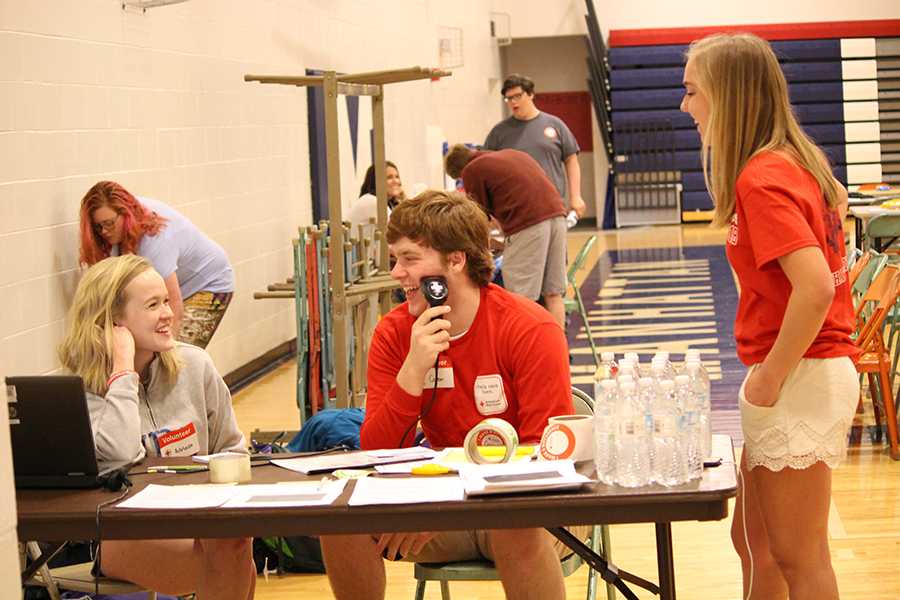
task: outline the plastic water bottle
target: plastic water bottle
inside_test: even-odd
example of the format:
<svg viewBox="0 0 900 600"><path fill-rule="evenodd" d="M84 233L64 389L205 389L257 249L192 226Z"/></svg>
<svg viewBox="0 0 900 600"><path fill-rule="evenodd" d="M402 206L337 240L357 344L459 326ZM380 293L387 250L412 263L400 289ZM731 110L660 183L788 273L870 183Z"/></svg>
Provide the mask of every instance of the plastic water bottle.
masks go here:
<svg viewBox="0 0 900 600"><path fill-rule="evenodd" d="M690 379L688 375L678 375L675 380L675 398L681 415L679 431L679 438L684 451L688 468L688 474L690 479L698 478L702 476L703 461L701 444L699 432L699 423L696 399L691 389Z"/></svg>
<svg viewBox="0 0 900 600"><path fill-rule="evenodd" d="M648 483L653 481L652 473L653 451L654 449L652 436L654 428L652 409L659 392L657 381L651 377L641 377L638 382L638 391L640 407L644 415L643 442L649 450L651 469Z"/></svg>
<svg viewBox="0 0 900 600"><path fill-rule="evenodd" d="M629 352L624 355L626 360L630 361L634 367L635 377L637 379L647 374L644 371L643 367L640 362L640 358L638 353L633 352Z"/></svg>
<svg viewBox="0 0 900 600"><path fill-rule="evenodd" d="M660 389L652 408L654 428L653 433L653 453L652 472L654 481L665 486L676 486L688 482L688 464L679 440L679 413L675 396L675 385L672 379L663 379L658 384Z"/></svg>
<svg viewBox="0 0 900 600"><path fill-rule="evenodd" d="M613 352L605 351L601 353L601 362L595 374L595 381L599 382L605 379L615 379L618 372L618 365L615 360L615 356Z"/></svg>
<svg viewBox="0 0 900 600"><path fill-rule="evenodd" d="M645 416L639 398L637 389L633 380L625 380L620 385L616 407L615 460L616 475L615 482L623 487L638 487L648 484L650 479L650 459L649 448L645 438Z"/></svg>
<svg viewBox="0 0 900 600"><path fill-rule="evenodd" d="M604 379L595 386L594 423L594 460L598 478L604 483L611 484L615 483L615 439L614 418L617 401L618 391L616 382L611 379Z"/></svg>
<svg viewBox="0 0 900 600"><path fill-rule="evenodd" d="M687 363L693 360L701 361L700 355L700 351L697 349L688 349L685 353L684 361L683 362L678 370L678 374L687 374Z"/></svg>
<svg viewBox="0 0 900 600"><path fill-rule="evenodd" d="M616 379L620 386L625 381L630 380L633 382L638 378L634 365L630 361L624 360L618 365L618 370Z"/></svg>
<svg viewBox="0 0 900 600"><path fill-rule="evenodd" d="M651 362L652 368L659 364L662 368L664 373L664 377L673 380L677 373L673 364L668 360L668 352L658 352L653 358Z"/></svg>
<svg viewBox="0 0 900 600"><path fill-rule="evenodd" d="M689 359L687 363L687 374L691 380L691 387L697 403L699 423L699 432L701 447L701 456L704 458L712 456L711 405L711 386L709 377L699 360Z"/></svg>

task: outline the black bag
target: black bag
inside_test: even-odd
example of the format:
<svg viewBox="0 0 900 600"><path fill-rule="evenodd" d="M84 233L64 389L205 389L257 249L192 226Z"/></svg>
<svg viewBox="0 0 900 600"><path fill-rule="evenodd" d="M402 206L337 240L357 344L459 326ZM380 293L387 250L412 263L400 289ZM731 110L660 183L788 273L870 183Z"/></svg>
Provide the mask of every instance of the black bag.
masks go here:
<svg viewBox="0 0 900 600"><path fill-rule="evenodd" d="M321 546L318 538L310 536L274 536L276 537L255 538L253 542L253 556L257 573L263 573L263 568L270 572L276 569L278 573L290 572L295 573L326 573L322 557Z"/></svg>

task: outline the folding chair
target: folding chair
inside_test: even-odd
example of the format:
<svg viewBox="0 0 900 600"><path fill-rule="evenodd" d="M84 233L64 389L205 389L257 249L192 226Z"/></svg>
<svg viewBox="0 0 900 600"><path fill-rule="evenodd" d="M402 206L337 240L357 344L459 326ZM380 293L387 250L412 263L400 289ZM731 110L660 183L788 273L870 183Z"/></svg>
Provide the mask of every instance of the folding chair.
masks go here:
<svg viewBox="0 0 900 600"><path fill-rule="evenodd" d="M576 279L577 272L581 270L596 240L596 236L592 235L587 239L570 265L567 274L567 284L572 287L574 294L574 298L565 298L564 303L566 314L578 311L582 319L594 360L595 367L599 367L600 363L600 358L592 334L588 317Z"/></svg>
<svg viewBox="0 0 900 600"><path fill-rule="evenodd" d="M444 563L415 563L414 575L417 580L415 600L423 600L427 581L440 581L442 600L451 600L449 585L449 581L499 581L500 578L493 564L488 560ZM592 549L610 560L611 550L608 525L594 525L591 529L589 544ZM590 396L578 389L572 387L573 403L576 414L593 414L593 401ZM584 562L575 552L560 561L564 577L567 577L579 569ZM589 567L586 600L594 600L596 596L597 572ZM607 600L615 600L616 595L614 585L606 583Z"/></svg>
<svg viewBox="0 0 900 600"><path fill-rule="evenodd" d="M40 586L46 588L51 600L61 600L61 590L89 593L93 593L97 589L101 595L122 595L147 591L147 600L156 600L157 594L132 583L100 576L96 582L92 572L93 562L84 563L54 568L50 568L45 564L22 585ZM37 542L31 541L25 543L26 551L32 559L36 559L42 555Z"/></svg>
<svg viewBox="0 0 900 600"><path fill-rule="evenodd" d="M865 234L868 247L880 252L888 252L890 248L890 253L897 254L899 250L895 247L891 248L900 237L900 214L883 214L873 218L867 223Z"/></svg>
<svg viewBox="0 0 900 600"><path fill-rule="evenodd" d="M881 271L888 262L888 256L874 250L868 250L857 261L854 265L849 274L849 281L851 288L851 295L855 307L859 306L861 300L874 279Z"/></svg>
<svg viewBox="0 0 900 600"><path fill-rule="evenodd" d="M869 287L856 310L857 332L855 342L860 351L856 364L857 372L867 374L872 398L876 423L880 428L880 413L876 398L881 397L887 427L891 459L900 460L900 443L898 443L898 425L891 381L892 365L892 357L884 338L884 324L895 305L900 294L900 265L887 265Z"/></svg>

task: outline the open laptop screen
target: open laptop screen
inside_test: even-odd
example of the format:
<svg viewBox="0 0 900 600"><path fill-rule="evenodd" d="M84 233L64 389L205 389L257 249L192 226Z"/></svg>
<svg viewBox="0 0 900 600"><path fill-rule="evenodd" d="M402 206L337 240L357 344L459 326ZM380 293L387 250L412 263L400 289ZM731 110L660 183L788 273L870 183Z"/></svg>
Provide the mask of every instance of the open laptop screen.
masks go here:
<svg viewBox="0 0 900 600"><path fill-rule="evenodd" d="M29 486L29 482L39 485L57 485L52 482L58 478L60 487L79 487L97 479L98 470L84 387L81 378L76 376L24 376L6 378L9 419L15 478L17 487ZM79 484L79 478L86 481Z"/></svg>

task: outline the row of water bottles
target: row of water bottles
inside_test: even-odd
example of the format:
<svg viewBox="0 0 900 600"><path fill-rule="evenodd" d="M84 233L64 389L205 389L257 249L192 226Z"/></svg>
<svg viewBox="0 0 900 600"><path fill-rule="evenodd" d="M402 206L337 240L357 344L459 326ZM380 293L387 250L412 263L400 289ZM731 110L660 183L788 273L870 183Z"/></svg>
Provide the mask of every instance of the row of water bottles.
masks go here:
<svg viewBox="0 0 900 600"><path fill-rule="evenodd" d="M605 483L633 487L657 483L667 486L675 486L702 476L703 460L711 454L710 400L710 378L700 360L699 350L688 350L683 364L677 369L669 359L668 352L657 352L649 365L641 365L637 353L628 353L617 363L613 352L603 352L601 365L595 376L594 458L599 479Z"/></svg>

